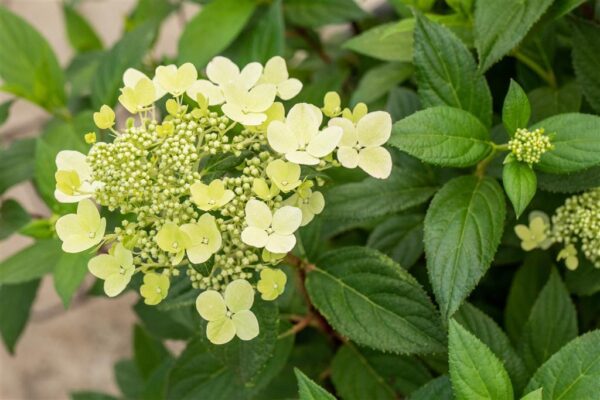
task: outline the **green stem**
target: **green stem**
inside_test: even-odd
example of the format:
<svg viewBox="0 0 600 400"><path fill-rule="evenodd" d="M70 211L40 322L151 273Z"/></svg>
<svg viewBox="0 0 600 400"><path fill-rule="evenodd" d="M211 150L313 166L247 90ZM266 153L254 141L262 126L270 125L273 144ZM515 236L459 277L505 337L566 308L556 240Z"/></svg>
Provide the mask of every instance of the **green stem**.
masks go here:
<svg viewBox="0 0 600 400"><path fill-rule="evenodd" d="M523 53L516 49L512 54L515 58L521 62L526 65L545 81L549 86L553 88L557 88L557 84L555 75L552 70L546 70L532 59Z"/></svg>
<svg viewBox="0 0 600 400"><path fill-rule="evenodd" d="M495 145L497 144L491 142L492 148L491 153L485 158L476 165L475 175L481 178L485 177L485 172L490 163L502 152L508 151L508 144Z"/></svg>

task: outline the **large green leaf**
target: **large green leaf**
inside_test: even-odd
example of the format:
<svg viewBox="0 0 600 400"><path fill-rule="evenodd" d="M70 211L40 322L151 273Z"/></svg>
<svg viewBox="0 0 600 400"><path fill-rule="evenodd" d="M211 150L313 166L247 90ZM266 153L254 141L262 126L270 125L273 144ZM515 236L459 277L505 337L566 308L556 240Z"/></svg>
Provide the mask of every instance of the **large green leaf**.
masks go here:
<svg viewBox="0 0 600 400"><path fill-rule="evenodd" d="M154 38L155 34L155 24L148 22L125 34L101 59L92 82L92 103L95 108L99 108L105 104L112 107L117 103L117 99L119 95L119 90L123 85L122 77L125 71L129 68L137 68L141 63L142 59L149 49Z"/></svg>
<svg viewBox="0 0 600 400"><path fill-rule="evenodd" d="M600 28L597 24L593 24L582 20L577 20L572 24L573 30L573 38L572 42L573 48L573 64L578 83L579 83L586 98L592 107L598 112L600 112L600 74L597 73L600 69Z"/></svg>
<svg viewBox="0 0 600 400"><path fill-rule="evenodd" d="M413 266L423 253L423 225L424 215L420 214L408 214L402 215L394 216L377 225L369 237L366 245L386 254L399 263L402 267L407 269Z"/></svg>
<svg viewBox="0 0 600 400"><path fill-rule="evenodd" d="M519 350L528 369L532 373L554 353L571 340L577 336L577 317L575 308L566 289L557 272L553 270L548 281L540 293L531 310L528 320L523 329Z"/></svg>
<svg viewBox="0 0 600 400"><path fill-rule="evenodd" d="M432 377L428 370L415 358L407 356L387 354L365 349L360 349L351 344L346 344L338 350L331 366L331 374L332 380L338 394L345 400L386 399L395 400L399 394L407 395L430 380Z"/></svg>
<svg viewBox="0 0 600 400"><path fill-rule="evenodd" d="M149 332L139 325L134 326L133 338L134 360L137 368L144 379L148 379L155 370L162 364L164 360L171 358L169 351L164 346L161 341L151 336Z"/></svg>
<svg viewBox="0 0 600 400"><path fill-rule="evenodd" d="M358 102L370 103L377 100L386 94L394 87L398 85L410 77L413 72L413 68L411 64L407 63L386 63L375 67L367 71L360 80L356 89L353 94L351 103L355 104Z"/></svg>
<svg viewBox="0 0 600 400"><path fill-rule="evenodd" d="M14 284L0 284L0 318L0 333L8 351L13 354L16 344L26 325L29 318L30 310L36 295L40 280L36 279L31 281Z"/></svg>
<svg viewBox="0 0 600 400"><path fill-rule="evenodd" d="M354 0L285 0L284 5L286 16L293 24L308 27L318 27L329 24L337 24L359 19L365 16L365 14L360 7L356 4Z"/></svg>
<svg viewBox="0 0 600 400"><path fill-rule="evenodd" d="M447 375L443 375L432 380L411 394L409 398L411 400L454 400L451 383Z"/></svg>
<svg viewBox="0 0 600 400"><path fill-rule="evenodd" d="M530 123L536 123L541 120L548 118L554 115L580 111L582 100L582 96L581 89L576 82L570 82L558 88L548 87L538 87L527 94L531 105L531 116Z"/></svg>
<svg viewBox="0 0 600 400"><path fill-rule="evenodd" d="M590 296L600 292L600 268L596 268L588 259L580 259L580 264L576 270L566 272L565 282L570 292L582 296Z"/></svg>
<svg viewBox="0 0 600 400"><path fill-rule="evenodd" d="M335 400L335 397L328 392L313 381L303 373L303 372L296 368L294 371L296 375L298 383L299 399L302 400Z"/></svg>
<svg viewBox="0 0 600 400"><path fill-rule="evenodd" d="M413 31L415 24L414 19L404 19L403 21L379 25L356 36L344 43L343 47L368 56L382 60L408 62L412 61L413 55Z"/></svg>
<svg viewBox="0 0 600 400"><path fill-rule="evenodd" d="M382 216L401 211L425 202L434 194L437 188L431 177L409 170L394 167L390 177L384 180L369 178L357 183L350 183L336 186L326 192L326 207L323 217L331 219L357 220Z"/></svg>
<svg viewBox="0 0 600 400"><path fill-rule="evenodd" d="M179 52L178 59L180 63L191 62L198 68L204 67L208 62L231 44L244 27L257 6L257 2L253 0L221 0L212 2L203 7L187 24L179 40L178 48Z"/></svg>
<svg viewBox="0 0 600 400"><path fill-rule="evenodd" d="M30 221L30 217L26 210L24 210L20 204L14 200L9 199L2 202L0 208L0 240L4 239L16 232Z"/></svg>
<svg viewBox="0 0 600 400"><path fill-rule="evenodd" d="M350 247L329 252L319 259L315 268L308 273L306 285L310 297L314 305L335 329L358 344L384 351L399 353L421 353L440 352L444 350L444 339L438 314L425 292L413 277L390 259L375 250L356 247Z"/></svg>
<svg viewBox="0 0 600 400"><path fill-rule="evenodd" d="M391 114L393 122L406 117L421 109L420 101L418 95L413 90L402 87L398 87L391 90L387 99L386 110Z"/></svg>
<svg viewBox="0 0 600 400"><path fill-rule="evenodd" d="M576 338L563 347L538 369L526 388L525 393L543 387L543 399L548 400L552 399L571 400L596 399L598 394L598 382L600 382L600 330L595 330Z"/></svg>
<svg viewBox="0 0 600 400"><path fill-rule="evenodd" d="M30 281L40 277L54 269L62 253L60 242L56 240L40 240L18 252L0 263L0 284L15 284Z"/></svg>
<svg viewBox="0 0 600 400"><path fill-rule="evenodd" d="M449 353L450 375L456 400L486 399L503 400L510 400L514 398L512 385L508 374L500 361L484 343L457 322L451 319L449 329Z"/></svg>
<svg viewBox="0 0 600 400"><path fill-rule="evenodd" d="M480 178L473 176L462 176L449 181L435 196L427 212L425 220L425 249L429 277L443 316L449 319L484 275L490 265L500 241L504 225L505 211L505 202L502 190L496 181L490 178Z"/></svg>
<svg viewBox="0 0 600 400"><path fill-rule="evenodd" d="M564 193L575 193L600 186L600 165L570 174L550 174L537 171L537 178L539 188L549 192Z"/></svg>
<svg viewBox="0 0 600 400"><path fill-rule="evenodd" d="M101 50L103 46L100 39L90 24L73 6L64 3L63 8L67 33L67 36L72 47L78 52L83 52L97 50Z"/></svg>
<svg viewBox="0 0 600 400"><path fill-rule="evenodd" d="M64 88L64 76L53 51L45 39L23 19L8 10L5 6L0 6L0 65L0 77L3 81L0 89L24 98L50 111L54 111L64 107L66 99Z"/></svg>
<svg viewBox="0 0 600 400"><path fill-rule="evenodd" d="M488 131L482 123L470 113L460 109L443 106L439 106L419 111L395 123L393 127L393 132L389 143L394 146L428 163L444 166L455 167L465 167L475 164L487 156L492 149Z"/></svg>
<svg viewBox="0 0 600 400"><path fill-rule="evenodd" d="M4 193L7 189L16 184L29 179L33 176L34 166L35 139L23 139L14 141L10 147L6 149L0 149L0 194Z"/></svg>
<svg viewBox="0 0 600 400"><path fill-rule="evenodd" d="M416 67L418 88L422 104L426 107L445 105L462 109L476 116L486 126L491 126L492 102L490 91L484 76L477 71L477 67L470 52L457 36L448 29L418 14L414 35L414 63Z"/></svg>
<svg viewBox="0 0 600 400"><path fill-rule="evenodd" d="M553 0L507 0L503 1L489 0L477 0L475 11L475 24L474 29L476 46L479 56L479 68L484 71L518 45L532 26L541 16L548 7L552 4Z"/></svg>
<svg viewBox="0 0 600 400"><path fill-rule="evenodd" d="M62 253L53 271L53 277L55 289L62 301L65 308L69 307L73 295L82 282L87 272L87 264L92 255L85 252L76 254Z"/></svg>
<svg viewBox="0 0 600 400"><path fill-rule="evenodd" d="M555 148L543 154L540 161L535 167L543 172L556 173L570 173L580 171L600 164L600 123L600 117L595 115L571 113L554 116L537 123L530 129L544 128L547 133L553 135L552 142Z"/></svg>
<svg viewBox="0 0 600 400"><path fill-rule="evenodd" d="M517 218L521 215L533 198L536 192L537 186L537 180L536 175L530 166L522 162L515 161L504 165L502 172L502 179L505 190L514 208Z"/></svg>

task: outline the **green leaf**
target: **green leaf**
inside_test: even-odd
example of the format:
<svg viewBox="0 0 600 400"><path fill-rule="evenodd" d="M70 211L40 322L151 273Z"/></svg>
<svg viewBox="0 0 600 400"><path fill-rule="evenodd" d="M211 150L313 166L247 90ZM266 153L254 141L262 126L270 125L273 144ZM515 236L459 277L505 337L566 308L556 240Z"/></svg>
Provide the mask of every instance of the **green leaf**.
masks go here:
<svg viewBox="0 0 600 400"><path fill-rule="evenodd" d="M53 270L62 253L60 242L56 240L40 240L18 252L0 263L0 284L14 284L26 282L36 279Z"/></svg>
<svg viewBox="0 0 600 400"><path fill-rule="evenodd" d="M351 104L355 104L359 102L371 103L377 100L386 94L394 87L402 83L412 75L413 71L412 65L408 63L385 63L368 70L363 76L359 82L357 87L352 96Z"/></svg>
<svg viewBox="0 0 600 400"><path fill-rule="evenodd" d="M575 308L566 289L557 272L553 270L548 281L540 293L532 308L527 322L524 327L520 342L519 351L528 369L531 374L554 353L571 340L577 336L577 317Z"/></svg>
<svg viewBox="0 0 600 400"><path fill-rule="evenodd" d="M510 85L506 96L503 103L502 116L503 123L506 130L511 137L518 128L527 128L531 113L531 108L528 97L519 84L511 79Z"/></svg>
<svg viewBox="0 0 600 400"><path fill-rule="evenodd" d="M443 105L462 109L474 115L486 126L491 126L492 106L492 100L489 88L484 76L477 71L477 67L470 52L457 36L448 29L418 14L414 35L414 63L416 67L418 90L424 108Z"/></svg>
<svg viewBox="0 0 600 400"><path fill-rule="evenodd" d="M537 186L537 180L536 175L530 166L523 162L513 161L504 165L502 179L505 190L514 208L517 219L522 214L533 198L536 192Z"/></svg>
<svg viewBox="0 0 600 400"><path fill-rule="evenodd" d="M425 202L434 194L437 188L431 177L407 169L393 168L392 173L388 179L384 180L369 178L357 183L351 183L335 186L325 193L327 206L323 214L326 219L358 220L386 215L407 209Z"/></svg>
<svg viewBox="0 0 600 400"><path fill-rule="evenodd" d="M156 369L167 359L172 358L169 352L159 340L151 336L149 332L139 325L134 326L133 342L134 354L134 361L142 377L147 380Z"/></svg>
<svg viewBox="0 0 600 400"><path fill-rule="evenodd" d="M55 54L45 39L30 25L23 19L0 5L0 60L0 77L3 81L0 90L12 93L28 100L50 111L54 111L64 107L66 99L64 88L64 77Z"/></svg>
<svg viewBox="0 0 600 400"><path fill-rule="evenodd" d="M86 391L77 391L79 392L74 392L70 394L71 400L118 400L117 398L111 395L106 394L98 392Z"/></svg>
<svg viewBox="0 0 600 400"><path fill-rule="evenodd" d="M390 259L375 250L356 247L348 247L326 253L317 263L317 267L308 273L306 284L308 293L313 303L335 330L359 344L383 351L399 353L420 353L439 352L444 350L444 338L438 314L425 292L413 277Z"/></svg>
<svg viewBox="0 0 600 400"><path fill-rule="evenodd" d="M285 0L284 7L287 19L293 24L313 28L319 27L324 25L345 23L352 20L358 20L366 16L363 10L356 4L354 0Z"/></svg>
<svg viewBox="0 0 600 400"><path fill-rule="evenodd" d="M408 214L402 215L394 216L377 225L370 235L366 245L384 253L400 264L404 268L408 269L413 266L423 253L423 225L424 215L420 214Z"/></svg>
<svg viewBox="0 0 600 400"><path fill-rule="evenodd" d="M140 399L145 385L144 381L135 363L131 360L119 360L114 366L114 373L116 382L119 388L126 399Z"/></svg>
<svg viewBox="0 0 600 400"><path fill-rule="evenodd" d="M455 108L440 106L419 111L395 123L389 143L415 157L432 164L451 167L466 167L475 164L487 156L492 149L488 131L482 123L474 116L468 112Z"/></svg>
<svg viewBox="0 0 600 400"><path fill-rule="evenodd" d="M519 393L527 383L528 375L523 362L511 344L506 335L493 319L474 306L465 302L455 315L455 319L465 328L476 336L480 340L501 360L511 379L515 392Z"/></svg>
<svg viewBox="0 0 600 400"><path fill-rule="evenodd" d="M30 310L36 295L40 280L39 279L15 284L0 284L0 297L3 301L0 301L0 333L7 349L12 354L14 354L16 344L26 325L29 318Z"/></svg>
<svg viewBox="0 0 600 400"><path fill-rule="evenodd" d="M600 77L597 71L600 70L600 28L597 24L593 24L582 20L575 20L571 25L573 29L573 38L572 42L573 50L572 57L576 78L586 98L595 111L600 113Z"/></svg>
<svg viewBox="0 0 600 400"><path fill-rule="evenodd" d="M570 173L580 171L600 164L600 123L600 117L595 115L570 113L554 116L539 122L530 129L544 128L547 134L553 135L552 141L553 149L543 154L539 163L535 165L536 169L550 173Z"/></svg>
<svg viewBox="0 0 600 400"><path fill-rule="evenodd" d="M367 56L386 61L411 62L413 57L413 31L415 24L415 20L411 18L396 22L378 25L358 35L353 37L343 44L343 48L348 49Z"/></svg>
<svg viewBox="0 0 600 400"><path fill-rule="evenodd" d="M526 392L539 388L543 388L543 399L550 399L572 400L593 399L597 397L600 378L600 330L595 330L576 338L563 347L538 369L526 388Z"/></svg>
<svg viewBox="0 0 600 400"><path fill-rule="evenodd" d="M508 294L504 316L504 324L509 337L516 343L520 338L524 327L529 317L532 308L537 298L539 293L547 282L550 272L550 267L552 262L547 254L540 252L534 252L527 255L523 264L515 274L512 281Z"/></svg>
<svg viewBox="0 0 600 400"><path fill-rule="evenodd" d="M449 355L450 375L455 396L457 400L466 400L478 398L482 399L513 400L513 388L508 374L500 361L484 343L453 319L451 319L449 327Z"/></svg>
<svg viewBox="0 0 600 400"><path fill-rule="evenodd" d="M204 67L213 57L217 55L230 45L242 30L257 6L257 2L253 0L221 0L207 4L189 21L180 37L178 46L179 52L178 59L180 63L191 62L198 68Z"/></svg>
<svg viewBox="0 0 600 400"><path fill-rule="evenodd" d="M381 353L367 349L360 349L351 344L346 344L338 350L331 366L331 377L337 393L342 398L346 400L381 399L388 399L393 400L398 398L398 393L405 395L410 393L433 378L426 367L415 358L405 356Z"/></svg>
<svg viewBox="0 0 600 400"><path fill-rule="evenodd" d="M474 176L462 176L451 180L436 194L429 207L425 220L425 251L430 282L444 318L450 318L484 275L490 265L501 239L505 216L505 203L502 189L493 178L478 178Z"/></svg>
<svg viewBox="0 0 600 400"><path fill-rule="evenodd" d="M299 396L300 400L335 400L335 397L314 382L303 373L299 369L295 368L294 371L296 375L298 383L299 392Z"/></svg>
<svg viewBox="0 0 600 400"><path fill-rule="evenodd" d="M92 82L92 103L94 107L98 109L105 104L109 106L114 107L120 94L119 90L123 85L122 77L125 71L129 68L138 68L141 63L142 59L149 49L154 38L155 34L155 25L150 22L148 22L125 34L101 59Z"/></svg>
<svg viewBox="0 0 600 400"><path fill-rule="evenodd" d="M189 316L195 320L197 317L197 311L191 307L187 309L181 309L165 311L161 311L157 307L145 305L143 301L139 301L134 307L135 312L146 328L158 337L167 339L184 340L189 339L194 332L194 329L181 321L183 316Z"/></svg>
<svg viewBox="0 0 600 400"><path fill-rule="evenodd" d="M0 126L2 126L7 120L9 116L10 110L10 108L14 102L14 100L9 100L0 104Z"/></svg>
<svg viewBox="0 0 600 400"><path fill-rule="evenodd" d="M71 253L62 253L53 271L53 277L55 289L62 301L65 309L69 307L73 295L79 287L83 280L87 272L87 264L92 255L85 253L69 254Z"/></svg>
<svg viewBox="0 0 600 400"><path fill-rule="evenodd" d="M562 193L575 193L600 186L600 166L596 166L571 174L549 174L541 172L537 172L538 185L540 189L551 192Z"/></svg>
<svg viewBox="0 0 600 400"><path fill-rule="evenodd" d="M475 43L479 56L479 64L480 70L484 71L517 46L533 25L553 2L553 0L508 0L500 2L493 0L478 0L474 15L475 19L474 29L475 37Z"/></svg>
<svg viewBox="0 0 600 400"><path fill-rule="evenodd" d="M526 396L521 397L521 400L542 400L543 398L543 389L541 388L524 395Z"/></svg>
<svg viewBox="0 0 600 400"><path fill-rule="evenodd" d="M30 217L26 210L24 210L20 204L14 200L10 199L3 201L0 207L0 241L10 236L24 226L30 221Z"/></svg>
<svg viewBox="0 0 600 400"><path fill-rule="evenodd" d="M35 139L23 139L14 141L10 147L6 149L0 149L0 194L4 193L6 190L16 184L29 179L33 176L34 164Z"/></svg>
<svg viewBox="0 0 600 400"><path fill-rule="evenodd" d="M398 87L391 90L388 97L386 105L386 110L391 114L393 122L404 118L412 114L421 109L420 101L418 95L413 90L402 87Z"/></svg>
<svg viewBox="0 0 600 400"><path fill-rule="evenodd" d="M181 3L174 3L169 1L159 0L139 0L129 16L127 16L125 23L126 31L130 31L149 21L155 25L155 29L158 30L162 22L175 10L181 7Z"/></svg>
<svg viewBox="0 0 600 400"><path fill-rule="evenodd" d="M426 384L416 391L412 393L409 399L412 400L430 400L434 399L439 400L453 400L454 396L453 396L451 383L447 375L444 375L432 380Z"/></svg>
<svg viewBox="0 0 600 400"><path fill-rule="evenodd" d="M81 15L77 11L74 7L68 4L63 4L63 12L65 19L66 28L67 32L67 36L72 47L78 52L83 52L97 50L101 50L103 47L101 40L87 20Z"/></svg>
<svg viewBox="0 0 600 400"><path fill-rule="evenodd" d="M532 111L530 123L536 123L541 120L559 114L574 112L579 112L581 107L582 99L581 89L576 82L570 82L559 88L543 87L537 88L528 93L528 97L530 101Z"/></svg>
<svg viewBox="0 0 600 400"><path fill-rule="evenodd" d="M566 270L565 281L567 287L571 293L581 296L590 296L600 292L600 268L596 268L588 259L580 259L580 264L576 270Z"/></svg>

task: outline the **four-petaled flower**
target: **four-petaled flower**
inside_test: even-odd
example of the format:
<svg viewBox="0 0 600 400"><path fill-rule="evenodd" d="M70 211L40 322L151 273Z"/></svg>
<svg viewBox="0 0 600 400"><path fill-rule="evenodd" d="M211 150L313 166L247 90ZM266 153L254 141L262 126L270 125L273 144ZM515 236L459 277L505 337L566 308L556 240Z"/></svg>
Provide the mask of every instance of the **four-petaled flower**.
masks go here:
<svg viewBox="0 0 600 400"><path fill-rule="evenodd" d="M202 263L206 261L221 248L222 240L220 232L217 226L215 218L209 214L203 214L195 224L185 224L181 226L181 230L189 236L190 241L186 248L186 253L189 259L193 263Z"/></svg>
<svg viewBox="0 0 600 400"><path fill-rule="evenodd" d="M169 222L162 226L156 236L156 241L159 247L163 250L170 253L176 253L171 263L174 265L178 264L182 259L185 253L185 250L191 245L192 241L189 235L176 224L171 222Z"/></svg>
<svg viewBox="0 0 600 400"><path fill-rule="evenodd" d="M302 213L302 219L301 226L305 226L313 220L314 216L319 214L324 210L325 202L323 194L319 192L313 192L310 188L298 192L289 197L284 203L284 204L298 207Z"/></svg>
<svg viewBox="0 0 600 400"><path fill-rule="evenodd" d="M339 143L339 148L337 152L337 158L341 165L347 168L352 168L359 167L373 177L381 179L387 178L391 174L392 162L390 153L382 146L389 138L391 134L392 123L390 115L385 112L377 111L366 114L355 123L351 120L347 118L334 118L329 121L329 125L343 128L343 135Z"/></svg>
<svg viewBox="0 0 600 400"><path fill-rule="evenodd" d="M64 150L59 152L56 157L57 172L55 173L56 187L54 194L55 198L60 202L65 203L74 203L92 197L95 190L102 185L98 182L92 182L92 169L86 160L86 156L80 152L68 150Z"/></svg>
<svg viewBox="0 0 600 400"><path fill-rule="evenodd" d="M206 211L217 209L226 204L234 198L234 192L230 190L226 190L222 180L212 180L209 186L201 182L195 182L190 188L191 196L193 201L201 210Z"/></svg>
<svg viewBox="0 0 600 400"><path fill-rule="evenodd" d="M301 183L300 179L301 169L299 165L278 159L273 161L268 164L265 171L267 175L277 187L282 192L286 193L298 187Z"/></svg>
<svg viewBox="0 0 600 400"><path fill-rule="evenodd" d="M515 226L514 230L516 234L521 240L521 246L523 250L530 251L536 248L547 249L552 243L552 239L548 237L549 229L549 218L544 212L534 211L529 214L529 226L521 224Z"/></svg>
<svg viewBox="0 0 600 400"><path fill-rule="evenodd" d="M270 123L267 129L267 137L269 145L277 152L284 154L286 159L298 164L311 165L318 165L321 158L333 152L342 137L343 130L337 126L331 126L319 131L323 117L321 110L312 104L301 103L292 107L287 116L285 122L275 120Z"/></svg>
<svg viewBox="0 0 600 400"><path fill-rule="evenodd" d="M276 253L286 253L292 250L296 242L294 233L300 225L302 218L302 213L300 209L292 206L284 206L278 209L273 214L265 203L258 200L252 199L247 202L245 209L246 221L248 226L242 231L241 236L242 241L251 246L259 248L266 248L269 252Z"/></svg>
<svg viewBox="0 0 600 400"><path fill-rule="evenodd" d="M139 70L132 68L128 68L125 72L123 76L123 83L125 87L135 88L138 82L143 79L150 80L150 78ZM155 78L151 81L154 87L154 101L161 99L167 92L160 86L156 77Z"/></svg>
<svg viewBox="0 0 600 400"><path fill-rule="evenodd" d="M165 275L153 273L149 272L144 275L143 284L140 288L140 293L144 299L145 304L150 305L155 305L161 302L167 296L170 285L169 277Z"/></svg>
<svg viewBox="0 0 600 400"><path fill-rule="evenodd" d="M254 313L250 310L254 301L254 290L248 281L240 279L233 281L227 285L224 295L214 290L208 290L201 293L196 300L196 308L201 317L208 322L206 330L207 337L213 344L224 344L232 340L236 335L242 340L250 340L256 337L259 333L259 328L258 321Z"/></svg>
<svg viewBox="0 0 600 400"><path fill-rule="evenodd" d="M188 90L197 78L197 71L193 64L189 63L186 63L178 67L172 64L170 65L157 67L155 73L156 79L159 85L166 91L174 96L179 96Z"/></svg>
<svg viewBox="0 0 600 400"><path fill-rule="evenodd" d="M296 96L302 88L302 83L297 79L293 78L289 78L289 76L285 60L281 56L276 56L268 60L264 68L263 73L258 82L259 84L264 83L276 85L277 96L283 100L288 100Z"/></svg>
<svg viewBox="0 0 600 400"><path fill-rule="evenodd" d="M568 269L573 270L577 269L579 264L579 260L577 256L577 250L573 244L569 244L559 252L557 256L557 261L564 259L566 265Z"/></svg>
<svg viewBox="0 0 600 400"><path fill-rule="evenodd" d="M55 226L57 234L62 241L62 250L69 253L77 253L90 248L100 243L103 239L106 226L106 218L101 218L98 210L92 201L85 199L78 203L77 214L67 214L58 219Z"/></svg>
<svg viewBox="0 0 600 400"><path fill-rule="evenodd" d="M98 278L104 280L104 290L107 296L114 297L123 291L129 283L134 272L135 268L133 264L133 256L131 251L126 249L121 243L116 244L108 254L101 254L91 259L88 263L88 268L91 273Z"/></svg>
<svg viewBox="0 0 600 400"><path fill-rule="evenodd" d="M153 104L156 98L156 90L152 81L148 78L144 76L138 80L134 87L125 86L125 87L121 89L121 94L118 99L119 101L130 113L135 114L139 112L144 111L151 105Z"/></svg>
<svg viewBox="0 0 600 400"><path fill-rule="evenodd" d="M96 126L101 129L108 129L115 125L115 113L110 107L106 105L102 105L99 111L93 114L93 119Z"/></svg>
<svg viewBox="0 0 600 400"><path fill-rule="evenodd" d="M281 295L284 291L287 280L287 278L284 272L278 269L264 268L260 273L260 279L257 284L257 289L261 294L262 299L268 301L274 300Z"/></svg>

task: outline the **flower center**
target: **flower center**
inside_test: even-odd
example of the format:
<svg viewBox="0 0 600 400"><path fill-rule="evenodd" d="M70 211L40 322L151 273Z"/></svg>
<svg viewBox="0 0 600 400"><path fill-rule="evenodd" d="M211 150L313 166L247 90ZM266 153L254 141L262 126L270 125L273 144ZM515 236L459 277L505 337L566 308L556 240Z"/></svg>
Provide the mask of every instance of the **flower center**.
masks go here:
<svg viewBox="0 0 600 400"><path fill-rule="evenodd" d="M210 199L208 202L209 205L215 205L216 203L217 202L213 199Z"/></svg>
<svg viewBox="0 0 600 400"><path fill-rule="evenodd" d="M96 235L96 232L89 232L88 234L88 238L90 239L94 239Z"/></svg>
<svg viewBox="0 0 600 400"><path fill-rule="evenodd" d="M172 243L172 247L175 249L179 248L178 247L178 243L179 242L175 241Z"/></svg>
<svg viewBox="0 0 600 400"><path fill-rule="evenodd" d="M226 314L226 315L229 319L230 317L231 319L232 313L231 311L227 311Z"/></svg>
<svg viewBox="0 0 600 400"><path fill-rule="evenodd" d="M284 180L281 182L283 186L286 186L290 183L288 181Z"/></svg>
<svg viewBox="0 0 600 400"><path fill-rule="evenodd" d="M204 245L208 245L209 243L209 239L205 237L203 237L201 241L202 244Z"/></svg>

